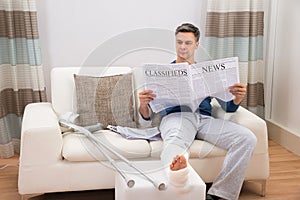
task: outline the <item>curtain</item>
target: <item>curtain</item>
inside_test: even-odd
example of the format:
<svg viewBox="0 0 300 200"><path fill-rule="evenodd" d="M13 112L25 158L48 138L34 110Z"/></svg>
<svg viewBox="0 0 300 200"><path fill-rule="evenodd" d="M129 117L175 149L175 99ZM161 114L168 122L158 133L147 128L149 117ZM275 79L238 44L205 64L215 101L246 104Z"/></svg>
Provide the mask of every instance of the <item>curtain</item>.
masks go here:
<svg viewBox="0 0 300 200"><path fill-rule="evenodd" d="M204 46L211 58L214 59L237 56L239 60L240 79L242 83L247 84L247 96L244 100L241 105L264 119L264 72L265 68L263 60L263 43L264 21L264 0L208 0L207 5L207 10Z"/></svg>
<svg viewBox="0 0 300 200"><path fill-rule="evenodd" d="M21 125L23 112L26 105L30 103L46 101L46 94L42 68L41 61L36 8L34 0L0 0L0 158L8 158L14 156L15 152L19 153Z"/></svg>

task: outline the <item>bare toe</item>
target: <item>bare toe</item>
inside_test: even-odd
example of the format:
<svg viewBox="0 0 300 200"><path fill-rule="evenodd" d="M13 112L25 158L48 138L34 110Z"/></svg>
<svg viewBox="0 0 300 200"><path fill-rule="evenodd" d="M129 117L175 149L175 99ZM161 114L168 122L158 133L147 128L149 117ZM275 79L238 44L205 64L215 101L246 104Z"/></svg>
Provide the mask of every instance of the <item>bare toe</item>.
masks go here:
<svg viewBox="0 0 300 200"><path fill-rule="evenodd" d="M177 156L179 155L175 156L171 164L170 163L170 168L172 171L176 171L187 167L187 163L186 159L183 155Z"/></svg>

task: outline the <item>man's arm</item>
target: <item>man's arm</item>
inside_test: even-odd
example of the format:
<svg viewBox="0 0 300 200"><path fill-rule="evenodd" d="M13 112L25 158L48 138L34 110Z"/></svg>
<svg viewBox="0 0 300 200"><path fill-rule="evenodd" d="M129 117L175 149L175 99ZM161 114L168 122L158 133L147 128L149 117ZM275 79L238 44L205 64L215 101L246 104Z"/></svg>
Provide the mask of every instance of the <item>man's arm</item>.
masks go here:
<svg viewBox="0 0 300 200"><path fill-rule="evenodd" d="M246 95L247 91L246 85L240 83L236 83L238 84L235 84L229 88L229 91L234 95L234 99L228 102L225 102L221 100L217 99L222 108L227 112L235 112L238 108L240 104Z"/></svg>
<svg viewBox="0 0 300 200"><path fill-rule="evenodd" d="M146 90L139 93L139 98L140 102L139 111L142 117L146 120L150 120L151 112L152 112L149 106L150 101L151 101L157 96L151 92L154 92L151 90Z"/></svg>

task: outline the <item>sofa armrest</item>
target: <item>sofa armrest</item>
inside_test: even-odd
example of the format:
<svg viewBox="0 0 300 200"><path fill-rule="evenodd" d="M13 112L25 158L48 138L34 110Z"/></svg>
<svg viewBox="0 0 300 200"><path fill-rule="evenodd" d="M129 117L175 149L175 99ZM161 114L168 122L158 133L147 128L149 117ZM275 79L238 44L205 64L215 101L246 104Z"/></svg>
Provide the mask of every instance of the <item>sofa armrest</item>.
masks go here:
<svg viewBox="0 0 300 200"><path fill-rule="evenodd" d="M21 136L20 163L21 166L32 165L45 165L57 162L58 159L61 159L61 151L63 142L60 127L58 122L58 118L53 109L51 103L34 103L26 105L24 113L22 123Z"/></svg>
<svg viewBox="0 0 300 200"><path fill-rule="evenodd" d="M254 133L257 138L257 143L256 148L254 152L255 153L259 154L260 153L267 153L268 151L268 139L266 122L262 119L256 115L252 113L246 109L240 106L236 112L230 113L224 111L217 102L218 101L213 101L213 107L212 114L214 117L222 119L231 121L241 125L249 129Z"/></svg>

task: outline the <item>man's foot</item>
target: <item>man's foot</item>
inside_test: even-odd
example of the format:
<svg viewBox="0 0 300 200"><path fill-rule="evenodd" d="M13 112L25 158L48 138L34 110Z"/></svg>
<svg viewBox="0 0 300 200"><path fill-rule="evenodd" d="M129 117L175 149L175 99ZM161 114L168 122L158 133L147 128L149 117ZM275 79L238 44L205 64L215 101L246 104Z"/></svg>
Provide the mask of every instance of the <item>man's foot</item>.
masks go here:
<svg viewBox="0 0 300 200"><path fill-rule="evenodd" d="M175 171L182 169L187 167L187 163L186 158L182 155L178 156L180 155L178 155L174 157L172 163L170 165L170 170Z"/></svg>
<svg viewBox="0 0 300 200"><path fill-rule="evenodd" d="M207 194L206 196L206 200L219 200L222 199L218 197L213 195Z"/></svg>

